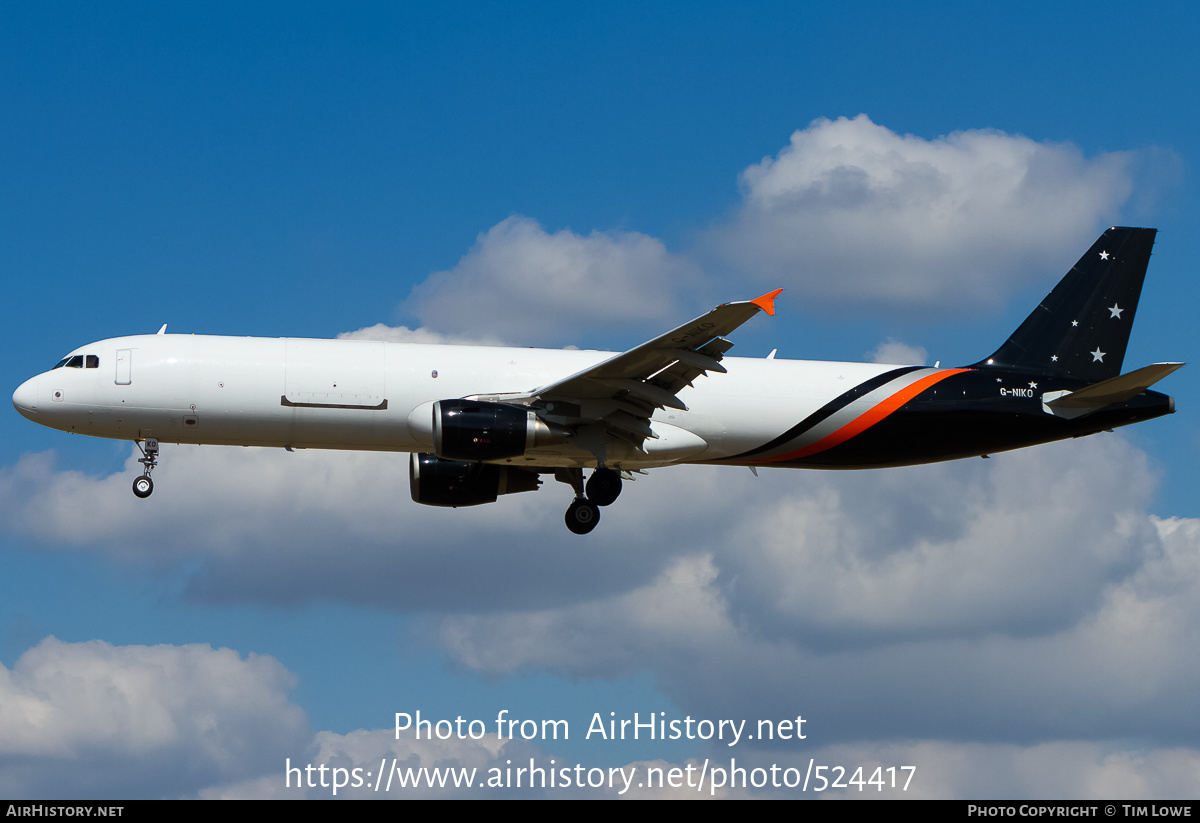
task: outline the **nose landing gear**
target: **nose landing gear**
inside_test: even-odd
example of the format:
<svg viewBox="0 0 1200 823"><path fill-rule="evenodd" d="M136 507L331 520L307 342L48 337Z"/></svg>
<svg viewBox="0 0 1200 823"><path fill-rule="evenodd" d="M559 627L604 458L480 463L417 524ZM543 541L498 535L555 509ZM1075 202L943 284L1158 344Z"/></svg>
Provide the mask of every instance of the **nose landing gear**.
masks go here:
<svg viewBox="0 0 1200 823"><path fill-rule="evenodd" d="M144 456L137 461L144 465L144 473L133 481L133 492L136 497L143 499L149 497L153 491L153 482L150 476L151 472L157 465L157 458L159 451L159 444L156 438L147 438L144 447L137 440L135 443Z"/></svg>

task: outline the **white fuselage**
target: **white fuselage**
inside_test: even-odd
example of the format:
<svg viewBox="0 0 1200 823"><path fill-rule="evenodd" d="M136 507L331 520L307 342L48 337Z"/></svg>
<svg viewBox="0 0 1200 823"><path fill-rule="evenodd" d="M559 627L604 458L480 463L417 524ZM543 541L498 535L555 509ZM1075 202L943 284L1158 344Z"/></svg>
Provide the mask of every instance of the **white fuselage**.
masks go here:
<svg viewBox="0 0 1200 823"><path fill-rule="evenodd" d="M588 368L612 356L612 352L390 343L354 340L280 339L161 334L113 338L76 349L86 365L58 367L26 381L14 394L14 404L26 417L52 428L106 438L179 443L413 452L430 450L424 417L433 401L471 396L527 392ZM678 394L689 409L657 411L651 424L659 439L646 441L645 452L630 448L609 458L627 468L717 460L744 452L776 437L848 389L894 367L875 364L731 358L722 361L728 372L701 377ZM595 466L593 454L569 444L537 449L514 462L543 466Z"/></svg>

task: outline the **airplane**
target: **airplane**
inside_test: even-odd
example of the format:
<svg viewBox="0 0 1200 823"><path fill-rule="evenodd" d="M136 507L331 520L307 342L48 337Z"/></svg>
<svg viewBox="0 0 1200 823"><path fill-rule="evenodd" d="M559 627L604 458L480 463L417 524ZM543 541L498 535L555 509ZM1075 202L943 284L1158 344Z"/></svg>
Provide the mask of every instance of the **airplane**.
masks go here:
<svg viewBox="0 0 1200 823"><path fill-rule="evenodd" d="M500 495L535 491L545 474L570 486L575 494L564 520L576 535L590 532L633 474L674 464L843 469L903 466L972 457L1101 432L1174 412L1174 399L1148 388L1185 364L1166 361L1120 374L1156 230L1113 227L1105 232L1013 334L989 358L958 368L810 361L725 357L732 345L725 337L761 311L772 316L779 289L749 301L728 303L624 353L337 340L211 336L158 333L101 340L74 350L48 371L26 381L13 393L14 408L33 422L68 432L135 442L144 472L132 482L136 497L150 497L160 442L409 452L411 497L419 504L454 507L495 502Z"/></svg>

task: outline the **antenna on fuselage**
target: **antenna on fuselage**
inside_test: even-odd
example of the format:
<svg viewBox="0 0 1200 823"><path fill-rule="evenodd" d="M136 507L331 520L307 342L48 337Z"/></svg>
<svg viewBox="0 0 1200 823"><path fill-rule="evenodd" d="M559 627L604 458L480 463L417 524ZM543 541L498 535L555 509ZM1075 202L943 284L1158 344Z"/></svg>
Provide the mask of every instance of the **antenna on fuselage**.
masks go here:
<svg viewBox="0 0 1200 823"><path fill-rule="evenodd" d="M159 330L158 329L157 335L164 335L167 327L167 323L164 323Z"/></svg>

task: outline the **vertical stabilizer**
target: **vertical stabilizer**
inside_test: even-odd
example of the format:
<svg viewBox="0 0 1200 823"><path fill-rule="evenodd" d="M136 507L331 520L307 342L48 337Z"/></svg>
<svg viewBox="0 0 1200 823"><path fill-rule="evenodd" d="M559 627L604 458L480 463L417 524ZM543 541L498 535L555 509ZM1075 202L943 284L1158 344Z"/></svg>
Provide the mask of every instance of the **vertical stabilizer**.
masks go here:
<svg viewBox="0 0 1200 823"><path fill-rule="evenodd" d="M973 365L978 368L999 367L1097 382L1115 377L1120 373L1156 233L1156 229L1116 227L1107 230L992 357Z"/></svg>

